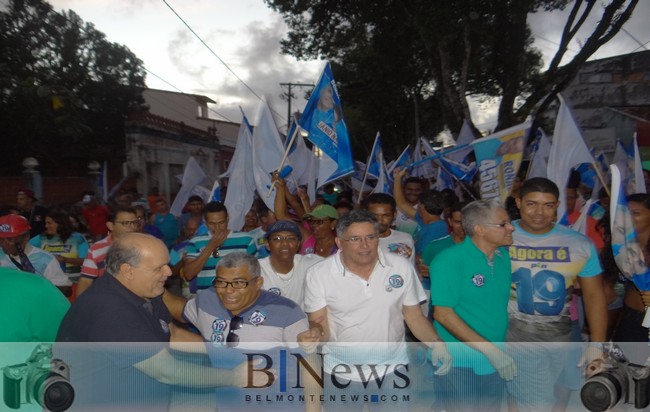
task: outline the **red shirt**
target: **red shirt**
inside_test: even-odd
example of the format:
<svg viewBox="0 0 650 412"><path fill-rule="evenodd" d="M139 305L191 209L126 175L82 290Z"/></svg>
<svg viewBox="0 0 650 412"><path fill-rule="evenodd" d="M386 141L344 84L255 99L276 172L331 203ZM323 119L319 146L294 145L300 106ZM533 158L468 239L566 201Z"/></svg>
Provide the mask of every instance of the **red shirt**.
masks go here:
<svg viewBox="0 0 650 412"><path fill-rule="evenodd" d="M95 238L100 237L105 237L108 233L108 229L106 226L109 214L109 209L103 205L97 205L93 206L85 206L82 212L84 218L88 226L89 233Z"/></svg>

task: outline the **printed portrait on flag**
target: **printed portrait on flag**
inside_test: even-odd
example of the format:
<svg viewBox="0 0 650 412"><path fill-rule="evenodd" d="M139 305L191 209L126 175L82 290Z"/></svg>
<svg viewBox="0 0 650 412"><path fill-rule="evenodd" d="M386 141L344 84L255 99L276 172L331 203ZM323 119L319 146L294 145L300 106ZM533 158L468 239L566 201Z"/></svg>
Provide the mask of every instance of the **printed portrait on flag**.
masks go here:
<svg viewBox="0 0 650 412"><path fill-rule="evenodd" d="M318 187L353 172L354 168L349 138L338 93L329 63L325 67L319 79L299 121L300 127L308 133L307 138L321 150L323 154L318 175Z"/></svg>
<svg viewBox="0 0 650 412"><path fill-rule="evenodd" d="M504 203L509 194L520 167L530 128L530 123L524 123L472 142L476 156L480 177L480 190L482 199L500 198Z"/></svg>
<svg viewBox="0 0 650 412"><path fill-rule="evenodd" d="M648 267L646 266L641 244L638 241L633 225L631 212L630 212L624 189L626 185L617 166L613 164L612 169L612 196L610 208L612 211L611 234L612 251L616 264L626 278L633 280L641 290L645 290L642 285L647 282L646 277L650 280L650 276L645 275L648 271Z"/></svg>

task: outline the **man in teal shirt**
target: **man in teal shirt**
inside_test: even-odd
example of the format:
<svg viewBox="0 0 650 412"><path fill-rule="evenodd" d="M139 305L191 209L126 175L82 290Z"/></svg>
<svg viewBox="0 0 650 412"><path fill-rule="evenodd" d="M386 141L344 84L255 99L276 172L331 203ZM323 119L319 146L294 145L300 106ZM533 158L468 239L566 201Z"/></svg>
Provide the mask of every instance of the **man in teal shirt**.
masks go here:
<svg viewBox="0 0 650 412"><path fill-rule="evenodd" d="M436 390L440 408L449 411L482 410L500 411L504 389L504 380L511 380L516 372L515 364L504 352L508 320L507 307L511 281L511 269L508 251L504 246L512 245L514 229L504 208L495 200L477 200L462 209L462 225L467 235L464 241L448 248L440 253L431 263L431 296L434 309L435 329L447 344L454 360L452 371L446 376L436 377Z"/></svg>
<svg viewBox="0 0 650 412"><path fill-rule="evenodd" d="M43 277L34 274L6 268L0 268L0 311L6 315L3 326L0 330L0 342L54 342L60 324L70 305L67 299L53 284Z"/></svg>

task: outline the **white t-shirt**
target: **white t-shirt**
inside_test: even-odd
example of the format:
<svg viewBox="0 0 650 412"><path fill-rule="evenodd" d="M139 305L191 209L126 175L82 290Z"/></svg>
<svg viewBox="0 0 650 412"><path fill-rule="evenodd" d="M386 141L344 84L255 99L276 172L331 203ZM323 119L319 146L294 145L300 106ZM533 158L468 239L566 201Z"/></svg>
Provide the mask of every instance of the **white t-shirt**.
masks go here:
<svg viewBox="0 0 650 412"><path fill-rule="evenodd" d="M340 251L308 269L305 290L305 311L311 313L326 307L330 332L330 341L325 348L328 353L324 360L325 370L330 374L333 368L342 363L350 365L361 362L366 376L370 371L366 365L370 364L395 366L408 363L406 348L403 306L415 306L426 300L426 296L412 264L404 257L394 254L386 254L380 248L379 259L371 275L367 281L346 269L342 263ZM362 380L354 367L348 378L358 381Z"/></svg>
<svg viewBox="0 0 650 412"><path fill-rule="evenodd" d="M270 256L259 260L262 276L264 279L263 289L268 291L277 295L283 296L295 302L304 310L304 302L305 280L307 269L324 259L318 255L312 254L305 255L295 254L293 268L288 274L281 274L275 271L272 266L270 260Z"/></svg>
<svg viewBox="0 0 650 412"><path fill-rule="evenodd" d="M396 230L391 230L391 234L387 237L383 238L379 237L379 247L386 253L398 254L407 258L411 261L412 264L415 264L415 250L413 237L407 233Z"/></svg>

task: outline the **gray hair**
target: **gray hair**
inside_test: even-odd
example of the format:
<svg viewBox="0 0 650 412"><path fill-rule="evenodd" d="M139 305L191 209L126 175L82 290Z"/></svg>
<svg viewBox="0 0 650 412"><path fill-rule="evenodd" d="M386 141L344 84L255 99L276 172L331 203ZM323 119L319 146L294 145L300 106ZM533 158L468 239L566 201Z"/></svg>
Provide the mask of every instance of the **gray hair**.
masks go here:
<svg viewBox="0 0 650 412"><path fill-rule="evenodd" d="M475 226L482 223L493 223L488 221L492 216L495 210L503 207L498 197L486 200L479 200L473 201L467 205L461 210L462 224L464 230L467 236L473 236L475 231L474 230Z"/></svg>
<svg viewBox="0 0 650 412"><path fill-rule="evenodd" d="M261 276L261 270L260 265L257 259L253 255L243 252L234 252L226 255L219 260L217 264L216 268L222 267L230 269L231 268L236 268L244 266L248 266L249 272L253 278Z"/></svg>
<svg viewBox="0 0 650 412"><path fill-rule="evenodd" d="M108 251L105 259L106 271L114 276L118 274L122 264L128 264L133 267L138 267L140 263L142 256L140 248L134 246L132 242L126 242L117 240L112 244Z"/></svg>
<svg viewBox="0 0 650 412"><path fill-rule="evenodd" d="M339 238L343 237L351 225L355 223L370 223L374 225L375 232L379 232L379 225L376 218L373 214L368 211L364 209L354 209L347 213L338 219L336 225L336 233Z"/></svg>

